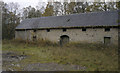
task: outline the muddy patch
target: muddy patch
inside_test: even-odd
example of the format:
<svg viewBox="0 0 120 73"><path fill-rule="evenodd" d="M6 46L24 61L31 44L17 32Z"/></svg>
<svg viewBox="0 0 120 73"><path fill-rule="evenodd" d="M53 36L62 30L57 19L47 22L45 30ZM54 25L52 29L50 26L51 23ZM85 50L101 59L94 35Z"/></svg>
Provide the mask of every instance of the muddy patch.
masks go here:
<svg viewBox="0 0 120 73"><path fill-rule="evenodd" d="M75 65L67 65L54 63L36 63L32 64L28 64L24 69L26 71L70 71L74 70L72 71L76 70L80 70L85 71L86 69L86 67L85 66Z"/></svg>
<svg viewBox="0 0 120 73"><path fill-rule="evenodd" d="M15 53L16 52L3 52L2 54L3 62L6 61L20 61L26 58L27 56L27 55Z"/></svg>
<svg viewBox="0 0 120 73"><path fill-rule="evenodd" d="M50 63L39 63L25 64L23 67L24 62L23 64L19 62L29 57L31 56L28 56L23 53L24 54L19 54L15 52L3 52L2 56L3 58L3 71L19 71L17 70L22 71L68 71L81 70L79 71L83 70L81 71L86 71L87 68L85 66L75 65L64 64Z"/></svg>
<svg viewBox="0 0 120 73"><path fill-rule="evenodd" d="M2 52L2 60L3 66L2 64L3 70L3 71L10 70L8 71L13 71L15 70L11 68L14 66L15 67L20 67L20 66L19 62L24 59L28 57L27 55L15 53L16 52L11 52L5 51L7 52ZM16 63L18 64L15 64Z"/></svg>

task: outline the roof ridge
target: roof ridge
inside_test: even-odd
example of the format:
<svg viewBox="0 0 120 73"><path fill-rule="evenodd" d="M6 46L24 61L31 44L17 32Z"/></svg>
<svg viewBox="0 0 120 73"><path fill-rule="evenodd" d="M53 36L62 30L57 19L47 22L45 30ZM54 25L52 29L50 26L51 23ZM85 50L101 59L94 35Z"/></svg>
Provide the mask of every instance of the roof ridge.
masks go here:
<svg viewBox="0 0 120 73"><path fill-rule="evenodd" d="M96 14L100 13L113 12L117 12L119 10L114 10L110 11L97 11L99 12L95 11L97 12L92 12L80 13L70 14L66 15L54 16L48 16L40 17L30 18L26 18L29 19L33 19L44 18L53 17L57 17L68 16L75 15L79 15L90 14L94 14L98 13ZM26 20L26 19L25 19L25 20Z"/></svg>
<svg viewBox="0 0 120 73"><path fill-rule="evenodd" d="M23 20L20 24L20 25L17 26L16 29L25 28L23 29L32 28L41 28L56 27L61 27L59 26L66 27L73 27L88 26L111 26L118 25L117 21L118 19L118 10L113 10L115 11L105 11L95 12L85 13L73 14L69 15L57 16L41 17L37 18L32 18Z"/></svg>

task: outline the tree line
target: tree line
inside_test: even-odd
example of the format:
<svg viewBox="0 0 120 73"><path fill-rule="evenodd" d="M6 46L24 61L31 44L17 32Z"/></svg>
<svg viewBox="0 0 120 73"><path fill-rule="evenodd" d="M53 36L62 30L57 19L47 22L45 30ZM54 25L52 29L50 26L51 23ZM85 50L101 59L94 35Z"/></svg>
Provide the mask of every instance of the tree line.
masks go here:
<svg viewBox="0 0 120 73"><path fill-rule="evenodd" d="M39 2L37 6L35 7L30 6L22 8L23 9L20 9L20 5L17 3L12 3L14 2L8 3L9 4L3 2L2 5L2 39L13 39L15 36L15 27L19 24L20 24L21 21L27 18L43 17L48 16L55 16L66 15L78 13L86 13L91 12L106 11L118 10L119 7L120 9L120 3L118 2L73 2L67 1L69 2L48 2L45 7L45 3L44 2L42 6L40 2Z"/></svg>

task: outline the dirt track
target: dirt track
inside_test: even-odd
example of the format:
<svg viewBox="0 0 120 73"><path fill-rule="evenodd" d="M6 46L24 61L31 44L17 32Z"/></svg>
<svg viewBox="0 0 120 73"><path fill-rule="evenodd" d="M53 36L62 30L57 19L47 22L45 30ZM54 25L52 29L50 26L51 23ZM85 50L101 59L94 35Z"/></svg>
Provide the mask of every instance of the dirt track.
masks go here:
<svg viewBox="0 0 120 73"><path fill-rule="evenodd" d="M37 63L27 64L24 66L21 64L19 62L24 59L28 57L29 56L23 55L17 55L17 53L5 51L6 52L3 52L2 56L3 54L3 71L19 71L17 70L22 71L71 71L80 70L84 70L82 71L86 70L86 67L84 67L77 65L69 65L65 64L67 65L63 64L51 63Z"/></svg>

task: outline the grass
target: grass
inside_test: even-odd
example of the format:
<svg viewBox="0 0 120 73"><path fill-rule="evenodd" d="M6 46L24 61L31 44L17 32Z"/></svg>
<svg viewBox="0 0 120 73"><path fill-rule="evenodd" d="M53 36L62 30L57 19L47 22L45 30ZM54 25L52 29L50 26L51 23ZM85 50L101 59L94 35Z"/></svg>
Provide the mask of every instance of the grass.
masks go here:
<svg viewBox="0 0 120 73"><path fill-rule="evenodd" d="M20 40L3 40L3 44L2 49L4 51L8 51L17 52L18 54L22 54L23 52L27 55L29 56L29 57L19 62L23 67L28 64L37 63L52 63L54 62L59 64L74 65L78 65L87 67L87 71L114 71L118 70L118 53L117 51L118 47L114 45L110 46L106 46L102 44L98 44L84 43L70 43L62 47L61 48L58 44L50 42L51 41L39 41L41 40L34 42L27 42Z"/></svg>

